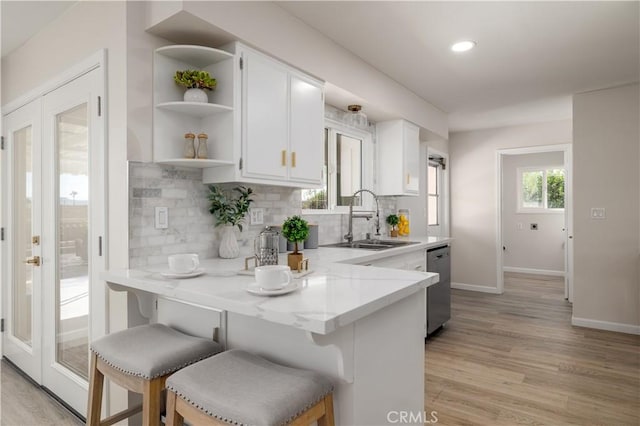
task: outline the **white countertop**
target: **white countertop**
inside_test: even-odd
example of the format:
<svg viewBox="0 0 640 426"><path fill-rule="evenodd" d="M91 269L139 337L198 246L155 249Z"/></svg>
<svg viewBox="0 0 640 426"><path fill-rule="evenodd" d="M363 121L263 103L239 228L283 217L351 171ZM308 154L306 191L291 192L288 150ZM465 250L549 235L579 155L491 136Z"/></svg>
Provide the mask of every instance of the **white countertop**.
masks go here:
<svg viewBox="0 0 640 426"><path fill-rule="evenodd" d="M449 243L452 239L432 237L411 237L406 240L421 242L420 243L381 251L345 248L322 248L305 250L304 255L310 259L310 268L315 272L297 280L302 288L294 292L276 297L262 297L247 293L246 286L255 281L252 276L236 275L237 271L244 269L244 258L232 259L208 259L200 262L206 273L198 277L186 279L166 279L159 273L167 270L167 265L156 265L140 269L123 269L106 271L101 276L105 281L132 289L160 295L240 314L251 316L321 334L328 334L340 327L355 321L396 302L437 282L438 274L363 266L357 264L424 249ZM280 264L286 264L286 253L280 255Z"/></svg>

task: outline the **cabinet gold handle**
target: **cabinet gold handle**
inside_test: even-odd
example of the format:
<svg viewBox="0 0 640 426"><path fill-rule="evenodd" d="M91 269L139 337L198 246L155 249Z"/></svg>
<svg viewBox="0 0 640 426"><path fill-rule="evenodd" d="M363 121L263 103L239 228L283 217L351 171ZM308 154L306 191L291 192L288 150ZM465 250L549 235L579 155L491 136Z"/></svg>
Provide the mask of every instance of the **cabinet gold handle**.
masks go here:
<svg viewBox="0 0 640 426"><path fill-rule="evenodd" d="M408 172L407 177L407 184L411 183L410 182L410 175Z"/></svg>
<svg viewBox="0 0 640 426"><path fill-rule="evenodd" d="M296 167L296 152L292 152L291 155L291 165L292 167Z"/></svg>
<svg viewBox="0 0 640 426"><path fill-rule="evenodd" d="M41 263L40 258L39 256L34 256L24 261L24 263L29 264L36 266L40 266Z"/></svg>
<svg viewBox="0 0 640 426"><path fill-rule="evenodd" d="M281 155L281 164L284 168L286 165L286 150L282 150Z"/></svg>

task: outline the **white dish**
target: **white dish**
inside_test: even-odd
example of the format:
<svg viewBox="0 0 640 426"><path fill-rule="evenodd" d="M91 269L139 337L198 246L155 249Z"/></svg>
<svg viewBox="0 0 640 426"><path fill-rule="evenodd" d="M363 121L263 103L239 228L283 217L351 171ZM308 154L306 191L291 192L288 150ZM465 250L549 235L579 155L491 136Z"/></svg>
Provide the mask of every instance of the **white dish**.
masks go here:
<svg viewBox="0 0 640 426"><path fill-rule="evenodd" d="M201 275L205 272L203 268L199 268L189 273L181 273L169 271L165 272L161 272L161 276L168 278L189 278L196 277Z"/></svg>
<svg viewBox="0 0 640 426"><path fill-rule="evenodd" d="M301 287L298 282L293 281L284 287L277 289L270 290L259 287L257 282L250 283L246 289L250 293L261 296L274 296L286 294L296 290Z"/></svg>

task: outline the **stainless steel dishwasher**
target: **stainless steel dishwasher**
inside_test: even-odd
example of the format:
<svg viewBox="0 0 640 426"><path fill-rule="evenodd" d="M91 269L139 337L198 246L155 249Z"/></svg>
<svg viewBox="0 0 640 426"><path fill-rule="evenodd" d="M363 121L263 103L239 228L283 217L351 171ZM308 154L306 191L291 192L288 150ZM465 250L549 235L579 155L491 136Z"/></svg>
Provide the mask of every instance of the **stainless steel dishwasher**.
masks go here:
<svg viewBox="0 0 640 426"><path fill-rule="evenodd" d="M441 276L438 283L427 288L427 335L431 334L445 324L451 318L451 302L450 279L450 249L448 245L431 248L427 250L427 271L437 273Z"/></svg>

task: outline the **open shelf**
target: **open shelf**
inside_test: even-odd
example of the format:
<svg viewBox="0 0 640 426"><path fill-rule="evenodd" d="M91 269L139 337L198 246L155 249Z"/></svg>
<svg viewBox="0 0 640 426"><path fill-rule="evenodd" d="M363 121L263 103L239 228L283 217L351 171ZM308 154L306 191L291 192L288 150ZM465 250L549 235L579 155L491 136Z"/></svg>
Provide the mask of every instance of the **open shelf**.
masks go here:
<svg viewBox="0 0 640 426"><path fill-rule="evenodd" d="M157 49L155 53L168 57L190 64L198 68L205 68L211 65L234 57L234 55L225 51L203 46L181 45L172 45L163 47Z"/></svg>
<svg viewBox="0 0 640 426"><path fill-rule="evenodd" d="M171 102L165 102L155 105L159 108L199 118L224 112L233 111L234 108L224 105L209 103L175 101Z"/></svg>
<svg viewBox="0 0 640 426"><path fill-rule="evenodd" d="M194 159L177 158L173 159L156 160L155 162L161 164L183 167L199 168L203 168L222 167L231 166L235 164L233 161L222 160L208 159Z"/></svg>

